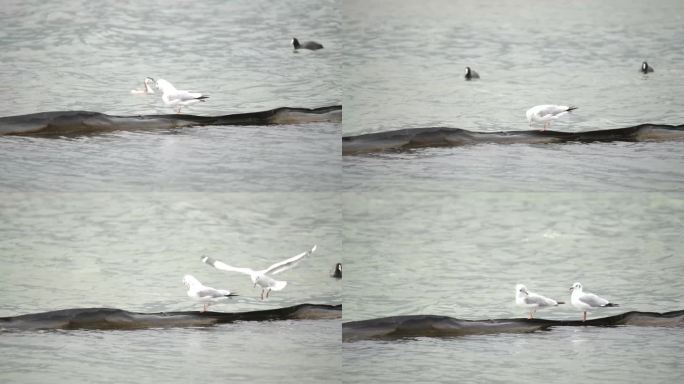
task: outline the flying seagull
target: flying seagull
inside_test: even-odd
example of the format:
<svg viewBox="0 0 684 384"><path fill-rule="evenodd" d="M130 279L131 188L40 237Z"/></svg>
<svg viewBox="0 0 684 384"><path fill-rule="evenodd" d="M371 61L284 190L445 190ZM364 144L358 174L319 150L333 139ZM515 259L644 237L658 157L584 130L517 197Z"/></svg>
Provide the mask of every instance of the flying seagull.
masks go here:
<svg viewBox="0 0 684 384"><path fill-rule="evenodd" d="M279 291L285 288L288 282L276 280L268 275L275 275L293 267L298 263L306 256L312 253L316 250L316 244L309 250L280 262L276 263L265 269L261 270L254 270L249 268L237 267L231 266L218 260L205 256L201 257L202 262L210 265L217 269L232 272L237 272L249 275L254 287L258 285L262 288L261 299L268 298L271 290L275 291Z"/></svg>

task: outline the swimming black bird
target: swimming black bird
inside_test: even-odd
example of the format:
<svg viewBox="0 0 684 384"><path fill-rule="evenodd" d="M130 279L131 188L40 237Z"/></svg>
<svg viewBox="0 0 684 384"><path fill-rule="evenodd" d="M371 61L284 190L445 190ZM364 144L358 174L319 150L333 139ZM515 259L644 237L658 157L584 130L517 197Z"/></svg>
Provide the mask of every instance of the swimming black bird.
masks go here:
<svg viewBox="0 0 684 384"><path fill-rule="evenodd" d="M645 74L650 72L654 72L654 69L650 66L648 64L645 60L643 63L642 61L641 72Z"/></svg>
<svg viewBox="0 0 684 384"><path fill-rule="evenodd" d="M334 272L330 276L338 279L341 279L342 277L342 265L341 263L337 263L335 266Z"/></svg>
<svg viewBox="0 0 684 384"><path fill-rule="evenodd" d="M293 38L291 42L295 50L302 49L316 50L324 48L322 44L312 41L307 41L303 43L300 43L297 38Z"/></svg>
<svg viewBox="0 0 684 384"><path fill-rule="evenodd" d="M470 67L466 67L465 79L468 80L475 79L479 79L480 77L478 73L473 70L472 71Z"/></svg>

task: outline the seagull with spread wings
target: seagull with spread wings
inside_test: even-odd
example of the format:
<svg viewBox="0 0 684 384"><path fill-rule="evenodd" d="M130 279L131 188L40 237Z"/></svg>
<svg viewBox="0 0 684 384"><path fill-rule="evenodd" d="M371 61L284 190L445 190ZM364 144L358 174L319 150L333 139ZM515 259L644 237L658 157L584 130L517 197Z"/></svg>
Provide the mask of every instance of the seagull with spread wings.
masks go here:
<svg viewBox="0 0 684 384"><path fill-rule="evenodd" d="M265 269L261 270L254 270L250 268L238 267L231 266L218 260L205 256L201 258L202 262L212 266L217 269L232 272L242 273L250 276L251 280L255 288L258 284L262 288L261 299L268 298L271 291L280 291L286 287L287 282L274 279L270 275L275 275L291 268L297 264L306 256L314 252L317 248L315 244L310 250L304 252L280 262L276 263Z"/></svg>

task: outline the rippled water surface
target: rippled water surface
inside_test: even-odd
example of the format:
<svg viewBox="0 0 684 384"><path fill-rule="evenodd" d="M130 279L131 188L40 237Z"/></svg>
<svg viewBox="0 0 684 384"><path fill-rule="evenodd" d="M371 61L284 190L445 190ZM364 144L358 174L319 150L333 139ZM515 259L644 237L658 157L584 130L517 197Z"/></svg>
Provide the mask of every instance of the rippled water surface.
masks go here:
<svg viewBox="0 0 684 384"><path fill-rule="evenodd" d="M336 195L329 193L115 193L17 192L4 194L0 206L0 251L3 275L0 284L3 299L0 317L70 308L106 307L141 312L183 311L201 310L201 305L187 297L181 280L185 274L191 274L208 286L237 292L239 296L227 302L211 306L212 310L228 312L271 309L304 303L341 304L341 282L328 276L340 256L340 207ZM289 371L294 382L326 382L329 375L338 373L340 364L340 320L232 323L203 329L174 329L119 332L24 332L0 334L0 347L3 351L0 373L4 382L45 382L46 378L60 382L145 382L166 377L172 382L225 379L289 381L280 372ZM235 265L260 269L308 249L316 242L319 250L279 277L289 282L287 288L262 302L248 276L216 270L202 263L199 257L208 255ZM160 375L143 374L150 369L160 370Z"/></svg>
<svg viewBox="0 0 684 384"><path fill-rule="evenodd" d="M684 51L678 47L684 36L684 2L669 0L646 2L606 1L576 1L564 3L541 1L344 1L343 28L349 54L344 57L344 136L404 128L442 126L488 131L529 130L524 111L537 104L577 105L580 109L554 123L554 130L579 131L635 126L643 123L684 124L684 112L680 102L684 97ZM344 157L345 188L356 190L408 189L413 190L613 190L681 190L684 165L680 143L659 143L636 145L618 143L565 146L548 145L476 146L453 149L430 149L377 157ZM480 73L480 80L464 81L464 68L468 65ZM643 59L656 69L646 76L639 71Z"/></svg>
<svg viewBox="0 0 684 384"><path fill-rule="evenodd" d="M317 123L279 126L204 127L148 132L125 132L56 138L0 137L0 257L0 317L68 308L107 307L143 312L202 309L187 297L181 278L190 273L207 285L236 291L240 296L211 309L228 312L278 308L304 303L341 304L341 283L328 275L340 259L340 204L336 192L340 176L340 123ZM6 101L0 105L0 116L64 110L84 110L120 115L165 114L174 112L162 103L160 95L131 95L130 90L141 87L144 76L167 79L179 88L208 93L208 101L183 110L200 116L258 111L285 106L310 108L341 104L340 67L342 48L339 4L334 1L236 1L172 2L154 1L98 2L66 0L51 2L3 2L0 12L0 92ZM340 320L240 323L204 328L131 331L7 332L0 335L0 381L4 383L85 382L295 382L322 383L340 374ZM262 268L308 249L318 243L318 251L281 277L289 282L287 288L263 302L247 276L219 271L199 262L203 254L241 266ZM292 37L324 43L324 50L294 53L289 43Z"/></svg>
<svg viewBox="0 0 684 384"><path fill-rule="evenodd" d="M418 193L385 191L376 193L344 193L344 252L345 256L344 321L349 321L396 315L433 314L471 320L524 317L526 312L514 306L515 284L524 283L531 291L569 302L569 286L580 280L586 289L621 305L589 314L590 319L634 310L663 312L683 309L684 289L681 279L684 268L682 229L684 222L684 199L681 194L627 193ZM370 341L347 342L342 346L345 382L523 382L527 383L628 382L677 382L683 373L679 355L684 334L680 329L629 327L587 329L570 327L529 334L490 335L435 339L423 338L389 342ZM538 317L554 319L581 319L581 313L568 304L537 313Z"/></svg>

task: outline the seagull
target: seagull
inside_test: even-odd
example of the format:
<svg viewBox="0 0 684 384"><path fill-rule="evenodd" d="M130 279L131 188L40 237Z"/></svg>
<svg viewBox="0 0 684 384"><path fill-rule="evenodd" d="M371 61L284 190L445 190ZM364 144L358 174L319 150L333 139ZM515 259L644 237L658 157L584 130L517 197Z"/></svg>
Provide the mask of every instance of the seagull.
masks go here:
<svg viewBox="0 0 684 384"><path fill-rule="evenodd" d="M232 272L237 272L249 275L255 288L258 284L262 288L261 299L264 300L264 294L267 299L271 290L279 291L285 288L287 282L274 279L267 274L274 275L291 268L301 261L303 257L307 256L315 251L317 247L315 245L308 251L304 252L280 262L276 263L265 269L261 270L255 270L248 268L233 267L215 259L205 256L201 257L201 261L212 266L217 269Z"/></svg>
<svg viewBox="0 0 684 384"><path fill-rule="evenodd" d="M470 67L466 67L465 78L467 80L475 79L479 79L480 77L478 73L473 70L472 71Z"/></svg>
<svg viewBox="0 0 684 384"><path fill-rule="evenodd" d="M201 93L185 91L186 90L178 90L169 82L163 79L156 80L156 86L163 92L162 99L165 104L174 107L178 106L177 113L179 113L182 107L196 103L200 101L204 102L209 96L202 95Z"/></svg>
<svg viewBox="0 0 684 384"><path fill-rule="evenodd" d="M206 312L210 303L221 301L237 295L227 290L219 290L205 286L194 277L190 275L185 275L182 282L188 287L187 295L192 298L204 303L203 312Z"/></svg>
<svg viewBox="0 0 684 384"><path fill-rule="evenodd" d="M337 263L335 266L334 271L330 276L338 279L341 279L342 277L342 265L341 263Z"/></svg>
<svg viewBox="0 0 684 384"><path fill-rule="evenodd" d="M611 307L616 307L620 305L611 303L607 300L592 293L584 293L581 283L575 282L569 291L572 291L571 298L571 304L576 308L583 311L583 321L586 321L587 310L594 308Z"/></svg>
<svg viewBox="0 0 684 384"><path fill-rule="evenodd" d="M533 121L538 122L544 122L544 132L551 125L551 121L556 119L560 117L577 108L573 106L547 105L537 105L527 110L526 115L530 128Z"/></svg>
<svg viewBox="0 0 684 384"><path fill-rule="evenodd" d="M645 60L643 63L642 61L641 72L645 74L650 72L654 72L654 69L650 66L648 64Z"/></svg>
<svg viewBox="0 0 684 384"><path fill-rule="evenodd" d="M528 291L526 287L521 284L516 284L516 305L529 309L529 314L528 319L532 319L535 313L539 309L543 309L549 307L556 306L560 304L564 304L564 302L551 299Z"/></svg>
<svg viewBox="0 0 684 384"><path fill-rule="evenodd" d="M154 88L155 84L155 80L153 78L149 77L145 77L143 85L144 85L144 89L143 90L139 89L131 90L131 94L153 94L155 93Z"/></svg>
<svg viewBox="0 0 684 384"><path fill-rule="evenodd" d="M307 41L303 43L300 43L297 38L293 38L291 42L293 46L295 51L299 49L303 49L316 50L324 48L322 44L312 41Z"/></svg>

